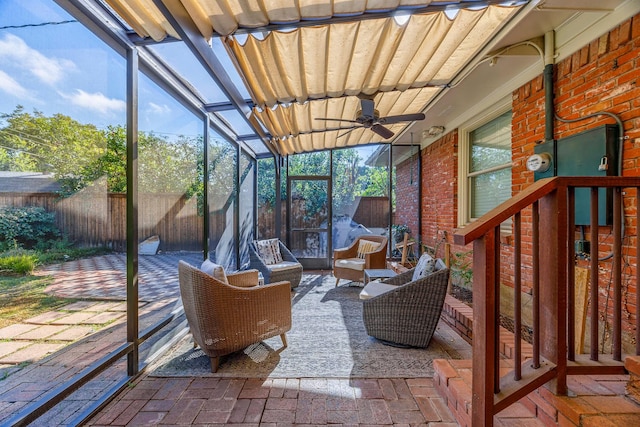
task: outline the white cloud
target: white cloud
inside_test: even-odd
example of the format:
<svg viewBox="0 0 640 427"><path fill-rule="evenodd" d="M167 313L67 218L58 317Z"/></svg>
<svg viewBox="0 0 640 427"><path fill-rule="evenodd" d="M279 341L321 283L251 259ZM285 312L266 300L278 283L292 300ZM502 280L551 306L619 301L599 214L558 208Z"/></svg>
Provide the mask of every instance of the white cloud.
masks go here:
<svg viewBox="0 0 640 427"><path fill-rule="evenodd" d="M9 61L15 66L21 68L36 77L40 81L50 85L53 85L62 79L67 72L75 68L75 64L71 60L56 58L51 58L30 47L20 38L11 34L6 34L4 39L0 39L0 59L4 61Z"/></svg>
<svg viewBox="0 0 640 427"><path fill-rule="evenodd" d="M103 94L99 92L95 93L89 93L79 89L77 89L75 93L70 95L60 94L60 95L69 100L75 105L99 112L103 114L107 114L113 112L126 111L126 105L125 101L107 97Z"/></svg>
<svg viewBox="0 0 640 427"><path fill-rule="evenodd" d="M167 115L171 113L171 108L165 104L161 105L151 102L148 103L148 108L147 113L151 114L162 115Z"/></svg>
<svg viewBox="0 0 640 427"><path fill-rule="evenodd" d="M28 90L25 88L8 74L1 70L0 71L0 90L10 95L20 98L29 98L30 96Z"/></svg>

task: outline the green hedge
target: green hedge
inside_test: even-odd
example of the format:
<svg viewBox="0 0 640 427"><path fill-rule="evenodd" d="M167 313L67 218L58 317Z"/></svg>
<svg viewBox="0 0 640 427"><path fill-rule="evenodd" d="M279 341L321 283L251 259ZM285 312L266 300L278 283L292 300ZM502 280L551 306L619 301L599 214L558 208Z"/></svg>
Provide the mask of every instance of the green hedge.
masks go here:
<svg viewBox="0 0 640 427"><path fill-rule="evenodd" d="M61 233L55 223L55 213L47 212L44 208L31 206L21 207L13 207L9 206L0 208L0 250L5 250L13 248L17 246L27 249L37 248L38 249L45 249L51 246L55 242L61 239Z"/></svg>

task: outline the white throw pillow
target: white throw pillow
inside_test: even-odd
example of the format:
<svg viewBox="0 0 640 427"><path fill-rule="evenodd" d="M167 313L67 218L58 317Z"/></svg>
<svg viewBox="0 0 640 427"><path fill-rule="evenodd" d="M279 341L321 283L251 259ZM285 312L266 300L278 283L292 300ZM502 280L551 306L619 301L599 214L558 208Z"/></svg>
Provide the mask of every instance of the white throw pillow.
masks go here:
<svg viewBox="0 0 640 427"><path fill-rule="evenodd" d="M201 265L200 270L207 274L224 283L229 284L223 266L218 264L214 263L207 258Z"/></svg>
<svg viewBox="0 0 640 427"><path fill-rule="evenodd" d="M283 259L280 251L279 240L274 238L275 239L259 240L254 241L255 246L258 254L265 264L269 265L281 263Z"/></svg>
<svg viewBox="0 0 640 427"><path fill-rule="evenodd" d="M416 266L412 277L412 281L414 281L427 276L433 273L436 269L436 259L432 258L428 253L424 253L420 258Z"/></svg>
<svg viewBox="0 0 640 427"><path fill-rule="evenodd" d="M358 258L364 259L366 254L373 252L378 249L379 245L379 243L378 242L362 239L359 242L357 254Z"/></svg>

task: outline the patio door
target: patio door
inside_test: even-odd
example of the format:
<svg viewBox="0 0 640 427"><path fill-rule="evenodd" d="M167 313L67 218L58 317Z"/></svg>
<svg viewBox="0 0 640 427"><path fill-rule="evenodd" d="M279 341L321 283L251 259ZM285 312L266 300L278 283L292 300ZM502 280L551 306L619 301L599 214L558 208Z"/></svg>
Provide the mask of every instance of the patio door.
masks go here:
<svg viewBox="0 0 640 427"><path fill-rule="evenodd" d="M305 269L326 269L331 268L331 243L332 239L331 232L331 182L330 177L318 176L289 176L287 180L287 192L289 196L287 201L288 219L288 246L294 255L301 263Z"/></svg>

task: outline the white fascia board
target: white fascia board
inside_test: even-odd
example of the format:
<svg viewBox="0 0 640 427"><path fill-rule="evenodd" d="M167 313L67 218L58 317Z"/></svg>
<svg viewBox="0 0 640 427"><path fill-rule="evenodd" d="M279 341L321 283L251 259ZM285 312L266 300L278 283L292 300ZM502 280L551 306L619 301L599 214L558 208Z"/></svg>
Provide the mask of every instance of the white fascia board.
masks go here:
<svg viewBox="0 0 640 427"><path fill-rule="evenodd" d="M608 13L594 12L583 12L578 14L572 19L566 22L555 30L556 62L565 59L571 55L625 21L640 13L640 1L634 0L627 0L614 10Z"/></svg>

